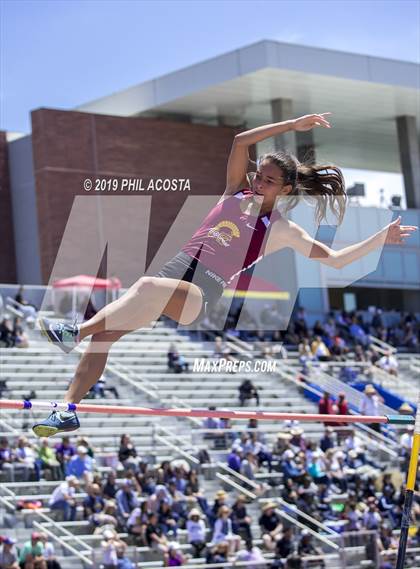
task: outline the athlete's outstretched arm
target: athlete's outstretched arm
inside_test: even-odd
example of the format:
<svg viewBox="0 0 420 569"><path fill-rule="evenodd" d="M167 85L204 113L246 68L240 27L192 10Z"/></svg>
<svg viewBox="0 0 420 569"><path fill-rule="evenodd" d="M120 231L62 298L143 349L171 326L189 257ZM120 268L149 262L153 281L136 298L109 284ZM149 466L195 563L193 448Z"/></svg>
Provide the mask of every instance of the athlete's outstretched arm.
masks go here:
<svg viewBox="0 0 420 569"><path fill-rule="evenodd" d="M274 224L265 249L265 255L285 247L290 247L307 257L338 269L342 268L386 244L403 244L405 238L410 236L412 232L419 229L415 226L401 226L401 215L396 220L386 226L381 230L364 240L339 250L334 250L322 243L314 239L300 226L288 220L280 220Z"/></svg>
<svg viewBox="0 0 420 569"><path fill-rule="evenodd" d="M318 126L330 128L330 125L325 116L331 113L320 114L306 115L296 119L265 125L243 132L235 136L229 157L227 167L226 187L224 195L228 195L232 194L240 188L242 184L246 183L246 176L249 158L248 147L265 139L271 137L293 130L300 131L306 131Z"/></svg>

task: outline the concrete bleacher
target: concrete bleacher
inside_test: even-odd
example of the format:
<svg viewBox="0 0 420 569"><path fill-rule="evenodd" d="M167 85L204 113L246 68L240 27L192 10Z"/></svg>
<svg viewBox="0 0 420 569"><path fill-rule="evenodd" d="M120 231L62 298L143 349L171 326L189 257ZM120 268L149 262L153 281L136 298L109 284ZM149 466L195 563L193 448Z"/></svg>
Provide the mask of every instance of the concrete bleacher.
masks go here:
<svg viewBox="0 0 420 569"><path fill-rule="evenodd" d="M171 342L176 342L178 350L184 355L191 368L195 357L211 358L212 352L208 343L194 341L161 323L157 323L156 327L133 333L123 338L112 348L105 377L107 386L117 386L121 399L108 398L91 400L96 404L152 406L176 406L207 407L215 404L218 408L241 409L238 398L238 386L247 374L189 372L176 375L167 371L166 354ZM128 432L141 456L154 463L187 456L209 442L203 439L199 420L161 418L116 416L105 413L101 415L80 415L82 426L77 435L89 436L99 468L104 471L116 465L115 457L121 435ZM81 355L74 353L66 356L32 333L30 347L25 351L12 348L0 350L1 377L7 381L8 391L3 395L10 399L21 399L34 389L39 399L60 400ZM100 558L99 540L86 522L80 519L73 523L47 521L33 512L9 513L6 521L13 519L13 528L8 529L21 541L29 537L28 523L38 523L86 555ZM252 380L260 388L261 409L280 412L316 412L316 405L305 399L299 386L282 374L251 374ZM33 441L30 424L45 414L36 410L26 415L22 411L8 411L1 414L0 433L12 438L23 434ZM54 484L42 480L39 484L0 483L0 493L12 507L14 503L10 491L17 496L47 496ZM214 474L203 479L203 491L210 502L221 485L221 478L215 478ZM160 562L148 548L136 548L135 556L141 567ZM275 422L260 422L260 427L270 443L284 426ZM82 565L81 560L64 548L59 557L64 569ZM321 438L324 428L320 423L305 424L305 436L314 440ZM217 461L225 461L228 449L214 448L210 444L209 452L217 472ZM259 534L256 524L261 509L257 501L253 501L247 506L254 521L255 536ZM340 567L338 555L331 555L325 562L328 569ZM245 423L234 422L234 431L245 430ZM226 489L232 491L233 486L228 481L239 483L227 475ZM276 495L272 486L267 488L267 496ZM189 550L181 531L179 541ZM86 547L81 548L79 539ZM219 473L226 474L221 468Z"/></svg>

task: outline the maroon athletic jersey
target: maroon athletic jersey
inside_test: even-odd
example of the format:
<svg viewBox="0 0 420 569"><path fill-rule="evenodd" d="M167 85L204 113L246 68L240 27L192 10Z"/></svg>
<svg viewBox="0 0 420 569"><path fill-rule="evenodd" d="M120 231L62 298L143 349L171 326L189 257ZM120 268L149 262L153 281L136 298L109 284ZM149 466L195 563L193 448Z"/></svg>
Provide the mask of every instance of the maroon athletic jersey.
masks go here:
<svg viewBox="0 0 420 569"><path fill-rule="evenodd" d="M276 210L257 217L244 214L240 206L241 200L251 197L252 193L251 189L243 189L219 203L211 210L187 244L182 248L183 252L196 259L207 268L213 271L227 282L235 276L260 260L265 246L265 240L270 224L281 217L280 213Z"/></svg>

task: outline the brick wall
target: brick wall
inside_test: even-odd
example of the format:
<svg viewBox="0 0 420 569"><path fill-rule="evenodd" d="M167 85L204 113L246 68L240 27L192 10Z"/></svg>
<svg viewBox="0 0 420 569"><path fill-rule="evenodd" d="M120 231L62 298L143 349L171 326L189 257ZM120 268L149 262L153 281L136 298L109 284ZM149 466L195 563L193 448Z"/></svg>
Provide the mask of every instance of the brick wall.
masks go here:
<svg viewBox="0 0 420 569"><path fill-rule="evenodd" d="M168 178L188 178L191 182L191 192L157 192L153 194L150 232L149 236L148 263L154 255L187 195L211 195L224 193L227 158L235 131L229 127L215 127L149 118L128 118L46 109L40 109L32 112L32 134L41 259L41 268L44 282L48 281L75 195L86 195L82 187L84 178L122 178L127 177L147 179Z"/></svg>

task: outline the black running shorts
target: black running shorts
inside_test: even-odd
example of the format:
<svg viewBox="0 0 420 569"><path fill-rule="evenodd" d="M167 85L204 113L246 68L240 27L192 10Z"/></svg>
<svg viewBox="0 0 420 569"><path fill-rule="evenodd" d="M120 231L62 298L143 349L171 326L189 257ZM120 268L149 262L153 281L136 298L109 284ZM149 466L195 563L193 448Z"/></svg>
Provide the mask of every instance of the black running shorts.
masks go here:
<svg viewBox="0 0 420 569"><path fill-rule="evenodd" d="M197 318L189 326L196 324L201 321L206 314L213 308L222 295L226 283L223 278L213 272L202 264L196 259L191 257L183 252L179 252L176 256L169 260L155 276L161 278L172 278L194 283L200 288L203 296L203 304L200 312Z"/></svg>

